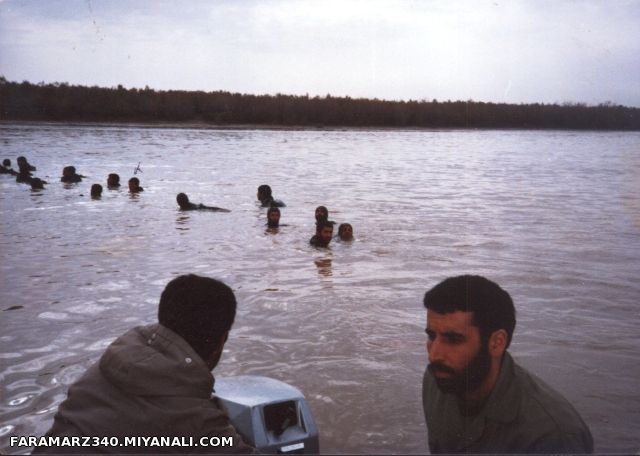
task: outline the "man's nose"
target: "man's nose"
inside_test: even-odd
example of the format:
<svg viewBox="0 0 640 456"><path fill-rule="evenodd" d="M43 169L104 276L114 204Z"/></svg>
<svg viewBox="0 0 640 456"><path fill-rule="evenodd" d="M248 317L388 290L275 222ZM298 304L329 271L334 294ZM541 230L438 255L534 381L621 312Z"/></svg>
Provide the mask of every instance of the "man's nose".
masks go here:
<svg viewBox="0 0 640 456"><path fill-rule="evenodd" d="M441 361L443 361L443 352L442 345L437 337L433 340L428 340L427 345L428 358L430 363Z"/></svg>

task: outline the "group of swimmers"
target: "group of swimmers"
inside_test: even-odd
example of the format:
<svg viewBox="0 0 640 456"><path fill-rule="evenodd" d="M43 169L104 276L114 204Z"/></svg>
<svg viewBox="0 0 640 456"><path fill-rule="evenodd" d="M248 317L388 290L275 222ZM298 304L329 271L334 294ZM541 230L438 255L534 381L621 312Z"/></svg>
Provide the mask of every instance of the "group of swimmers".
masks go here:
<svg viewBox="0 0 640 456"><path fill-rule="evenodd" d="M336 222L328 220L329 215L328 210L325 206L319 206L315 209L316 231L309 241L311 245L318 247L327 247L333 237L333 227ZM258 187L257 194L257 199L260 200L262 207L268 207L267 214L267 226L272 229L280 227L279 221L281 214L279 208L287 206L282 201L274 198L272 194L272 190L269 185L263 184ZM343 223L339 225L337 239L344 241L349 241L353 240L353 228L351 224L347 223Z"/></svg>
<svg viewBox="0 0 640 456"><path fill-rule="evenodd" d="M16 177L17 182L30 184L32 189L38 190L43 189L47 182L32 175L32 171L36 171L36 167L29 164L25 157L21 156L17 158L19 172L12 170L10 159L4 159L0 169L0 174L9 174ZM283 201L273 198L271 186L265 184L259 186L257 192L257 198L260 202L262 207L267 207L267 227L273 230L280 226L281 213L279 208L287 206ZM327 247L333 238L333 227L335 222L328 219L329 215L328 210L325 206L318 206L315 211L316 231L309 241L311 245L318 247ZM180 210L203 210L221 212L231 212L227 209L218 207L192 203L185 193L179 193L176 198ZM65 166L62 172L61 183L80 183L85 176L78 174L74 166ZM347 222L339 225L336 240L349 241L353 240L353 226ZM120 188L120 178L118 174L110 173L107 179L107 188L111 190ZM140 185L140 180L136 177L131 177L128 182L129 192L135 194L144 190ZM93 199L101 198L103 188L101 184L95 183L91 186L90 194Z"/></svg>
<svg viewBox="0 0 640 456"><path fill-rule="evenodd" d="M0 174L8 174L16 177L16 182L29 184L33 190L41 190L48 182L32 175L32 171L36 171L36 167L29 164L24 156L19 156L17 160L19 171L12 170L10 159L4 159L0 168ZM62 173L61 182L66 183L80 183L85 176L77 173L75 166L64 166ZM120 187L120 178L118 174L113 173L108 175L107 182L108 189L116 189ZM136 177L132 177L128 183L130 193L138 193L144 190L140 185L140 180ZM91 198L98 199L101 197L103 189L102 185L95 183L91 186Z"/></svg>

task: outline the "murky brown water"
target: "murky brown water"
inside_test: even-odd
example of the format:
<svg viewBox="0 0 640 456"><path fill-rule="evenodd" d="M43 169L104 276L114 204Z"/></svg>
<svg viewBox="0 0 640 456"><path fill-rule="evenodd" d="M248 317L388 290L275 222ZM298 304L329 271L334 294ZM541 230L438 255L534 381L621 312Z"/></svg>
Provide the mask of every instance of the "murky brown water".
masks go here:
<svg viewBox="0 0 640 456"><path fill-rule="evenodd" d="M35 192L0 175L0 452L19 453L8 445L9 435L43 435L69 386L101 353L112 340L132 326L154 321L161 289L176 274L194 272L219 278L232 285L240 301L239 316L216 375L261 374L289 382L305 392L319 427L323 453L423 453L428 450L420 397L421 376L425 366L423 291L453 274L478 273L491 277L512 293L518 310L518 323L511 351L518 360L567 395L591 427L598 452L638 452L640 416L640 339L637 335L640 258L640 134L507 131L435 131L431 132L203 130L0 125L0 159L24 155L50 183L45 191ZM314 228L314 207L328 205L331 220L352 222L357 240L351 244L334 244L328 251L317 250L307 245ZM140 161L145 192L135 198L122 191L106 191L100 202L89 199L89 186L95 182L105 184L107 173L118 172L125 183ZM254 201L257 185L270 182L276 197L285 201L279 234L265 233L264 211ZM187 192L193 201L230 208L232 213L179 213L174 198L179 191ZM89 178L67 189L59 181L62 167L71 164Z"/></svg>

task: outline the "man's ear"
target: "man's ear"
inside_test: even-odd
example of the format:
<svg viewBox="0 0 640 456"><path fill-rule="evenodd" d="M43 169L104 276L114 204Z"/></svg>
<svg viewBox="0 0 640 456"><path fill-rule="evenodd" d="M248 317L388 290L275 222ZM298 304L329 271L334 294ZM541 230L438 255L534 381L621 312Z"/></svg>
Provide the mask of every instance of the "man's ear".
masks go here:
<svg viewBox="0 0 640 456"><path fill-rule="evenodd" d="M508 337L506 330L500 329L493 332L490 337L488 343L488 348L489 354L493 357L501 357L506 350Z"/></svg>

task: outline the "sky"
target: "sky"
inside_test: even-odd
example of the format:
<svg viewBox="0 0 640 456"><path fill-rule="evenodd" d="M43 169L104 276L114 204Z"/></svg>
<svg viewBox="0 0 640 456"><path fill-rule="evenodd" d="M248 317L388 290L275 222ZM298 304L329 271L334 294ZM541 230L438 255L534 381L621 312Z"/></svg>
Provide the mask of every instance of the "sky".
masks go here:
<svg viewBox="0 0 640 456"><path fill-rule="evenodd" d="M187 90L224 91L252 94L330 95L393 100L469 100L500 103L610 103L640 107L640 0L422 0L418 1L372 0L175 0L0 0L0 74L10 81L57 82L91 86Z"/></svg>

